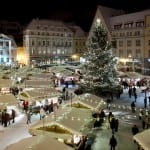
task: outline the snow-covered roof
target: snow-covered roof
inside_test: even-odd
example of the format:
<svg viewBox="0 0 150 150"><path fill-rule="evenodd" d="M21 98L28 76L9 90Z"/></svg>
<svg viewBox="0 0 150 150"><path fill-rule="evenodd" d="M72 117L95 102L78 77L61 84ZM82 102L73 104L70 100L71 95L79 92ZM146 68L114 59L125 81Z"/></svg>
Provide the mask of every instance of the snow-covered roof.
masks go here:
<svg viewBox="0 0 150 150"><path fill-rule="evenodd" d="M49 30L47 31L51 30L54 31L57 27L58 32L60 28L60 32L62 28L66 30L66 31L73 32L70 30L71 29L67 27L64 22L55 20L41 19L33 19L27 26L25 30Z"/></svg>
<svg viewBox="0 0 150 150"><path fill-rule="evenodd" d="M46 150L52 149L57 150L70 150L74 149L68 146L63 143L62 143L57 140L53 139L48 136L45 136L41 135L39 136L35 136L27 138L22 140L17 143L11 145L6 148L5 150L25 150L29 149L36 150L43 150L41 149Z"/></svg>
<svg viewBox="0 0 150 150"><path fill-rule="evenodd" d="M11 38L6 35L5 35L1 33L0 35L0 39L7 40L11 40Z"/></svg>
<svg viewBox="0 0 150 150"><path fill-rule="evenodd" d="M139 133L134 136L133 137L134 140L145 150L149 150L150 148L150 140L149 142L150 136L150 129L146 130L144 130L144 131Z"/></svg>

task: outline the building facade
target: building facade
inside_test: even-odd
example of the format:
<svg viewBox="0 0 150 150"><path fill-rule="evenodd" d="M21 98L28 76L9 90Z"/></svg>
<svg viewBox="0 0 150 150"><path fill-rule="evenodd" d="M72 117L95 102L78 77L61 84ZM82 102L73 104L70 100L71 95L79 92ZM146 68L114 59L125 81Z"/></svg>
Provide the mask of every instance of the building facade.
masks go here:
<svg viewBox="0 0 150 150"><path fill-rule="evenodd" d="M7 36L3 34L0 34L0 65L9 65L11 66L16 64L17 62L16 57L17 51L17 47L15 42L14 39Z"/></svg>
<svg viewBox="0 0 150 150"><path fill-rule="evenodd" d="M75 51L74 44L74 29L73 31L71 27L70 29L70 25L67 25L63 22L59 21L45 20L33 19L26 28L23 33L23 46L26 50L27 54L27 59L28 64L49 64L53 63L56 64L61 64L67 61L73 60L72 59L72 55L76 53Z"/></svg>
<svg viewBox="0 0 150 150"><path fill-rule="evenodd" d="M97 19L100 19L103 24L105 25L108 30L111 42L112 42L113 50L114 55L116 56L120 65L121 66L133 71L140 71L144 73L150 73L149 69L150 69L150 21L150 10L146 10L138 12L127 14L126 13L122 11L100 6L99 5L95 17L94 21L95 23Z"/></svg>

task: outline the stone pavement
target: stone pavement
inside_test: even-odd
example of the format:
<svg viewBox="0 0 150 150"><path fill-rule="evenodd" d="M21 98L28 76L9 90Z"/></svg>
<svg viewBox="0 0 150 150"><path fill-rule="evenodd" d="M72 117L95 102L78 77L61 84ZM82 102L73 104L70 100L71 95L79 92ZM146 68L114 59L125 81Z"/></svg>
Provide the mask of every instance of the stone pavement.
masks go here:
<svg viewBox="0 0 150 150"><path fill-rule="evenodd" d="M111 106L111 110L115 116L117 116L119 120L119 130L115 135L117 139L118 143L117 150L137 150L137 145L133 142L131 130L132 125L136 123L139 127L141 132L142 131L141 124L137 117L137 113L133 114L129 108L130 107L126 107L128 108L124 110L122 106L130 106L131 102L135 99L132 97L131 99L128 97L127 90L124 90L124 93L121 95L120 99L114 99ZM28 132L29 127L33 125L39 120L39 116L37 115L33 116L32 119L32 123L28 125L26 123L26 117L23 113L19 118L16 118L16 123L11 125L6 128L0 126L0 150L4 150L5 147L20 140L31 136ZM92 147L92 150L108 150L109 148L109 139L111 136L111 130L106 128L106 124L105 123L102 129L97 129L91 130L91 133L96 135L96 138L94 143ZM141 89L137 89L138 91L138 96L137 101L136 103L137 107L143 107L143 103L144 95L145 94L141 93ZM106 113L108 112L108 109L105 109ZM57 113L63 113L61 111ZM114 105L115 103L115 107L113 107Z"/></svg>
<svg viewBox="0 0 150 150"><path fill-rule="evenodd" d="M132 127L135 123L139 128L140 132L143 131L141 122L138 118L138 115L139 109L144 107L143 101L144 99L145 94L140 91L144 88L146 87L144 87L141 89L137 88L137 93L138 97L136 103L135 103L137 108L136 113L132 113L130 107L131 102L134 101L134 97L129 98L128 94L128 90L124 90L124 92L121 96L120 99L114 99L112 103L111 102L111 107L110 111L119 119L119 127L118 132L115 133L115 136L117 140L118 146L117 144L116 150L137 150L138 148L137 144L133 142L133 136L131 130ZM96 138L94 143L92 147L92 150L106 150L110 149L109 142L109 140L112 135L111 129L106 127L108 127L108 125L106 124L104 124L102 129L93 131L93 134L96 134ZM107 114L109 110L105 108L105 111ZM147 103L148 105L150 104L148 103ZM148 108L149 110L149 105Z"/></svg>

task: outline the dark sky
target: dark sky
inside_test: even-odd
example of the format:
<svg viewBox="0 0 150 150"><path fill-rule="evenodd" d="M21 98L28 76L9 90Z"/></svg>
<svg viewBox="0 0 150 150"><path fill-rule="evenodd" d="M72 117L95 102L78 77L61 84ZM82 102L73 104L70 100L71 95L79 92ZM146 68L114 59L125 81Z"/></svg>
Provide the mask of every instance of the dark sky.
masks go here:
<svg viewBox="0 0 150 150"><path fill-rule="evenodd" d="M129 12L132 12L144 9L146 9L150 8L150 0L4 0L1 2L0 15L0 20L18 21L19 22L24 25L25 24L29 23L33 18L38 18L43 19L41 18L50 19L59 19L68 22L73 22L81 26L84 30L88 31L89 27L91 24L96 11L97 5L101 5L116 8L125 10Z"/></svg>

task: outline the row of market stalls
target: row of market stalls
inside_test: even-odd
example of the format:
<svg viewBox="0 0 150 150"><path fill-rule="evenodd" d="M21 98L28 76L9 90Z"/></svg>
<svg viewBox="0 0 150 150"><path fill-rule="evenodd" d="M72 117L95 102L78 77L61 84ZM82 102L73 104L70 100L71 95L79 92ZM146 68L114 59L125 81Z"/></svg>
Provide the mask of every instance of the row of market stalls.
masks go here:
<svg viewBox="0 0 150 150"><path fill-rule="evenodd" d="M72 100L73 101L68 101L64 104L56 111L48 115L41 120L40 120L35 124L31 126L30 125L29 131L31 135L35 135L33 137L25 139L19 142L8 147L6 150L17 150L18 148L23 150L26 148L37 150L41 148L47 150L50 146L52 149L59 150L70 150L74 148L66 146L70 144L71 144L72 140L75 136L90 135L92 131L93 125L93 121L92 112L95 111L99 111L105 107L105 103L103 99L94 95L87 93L79 96L75 96Z"/></svg>

